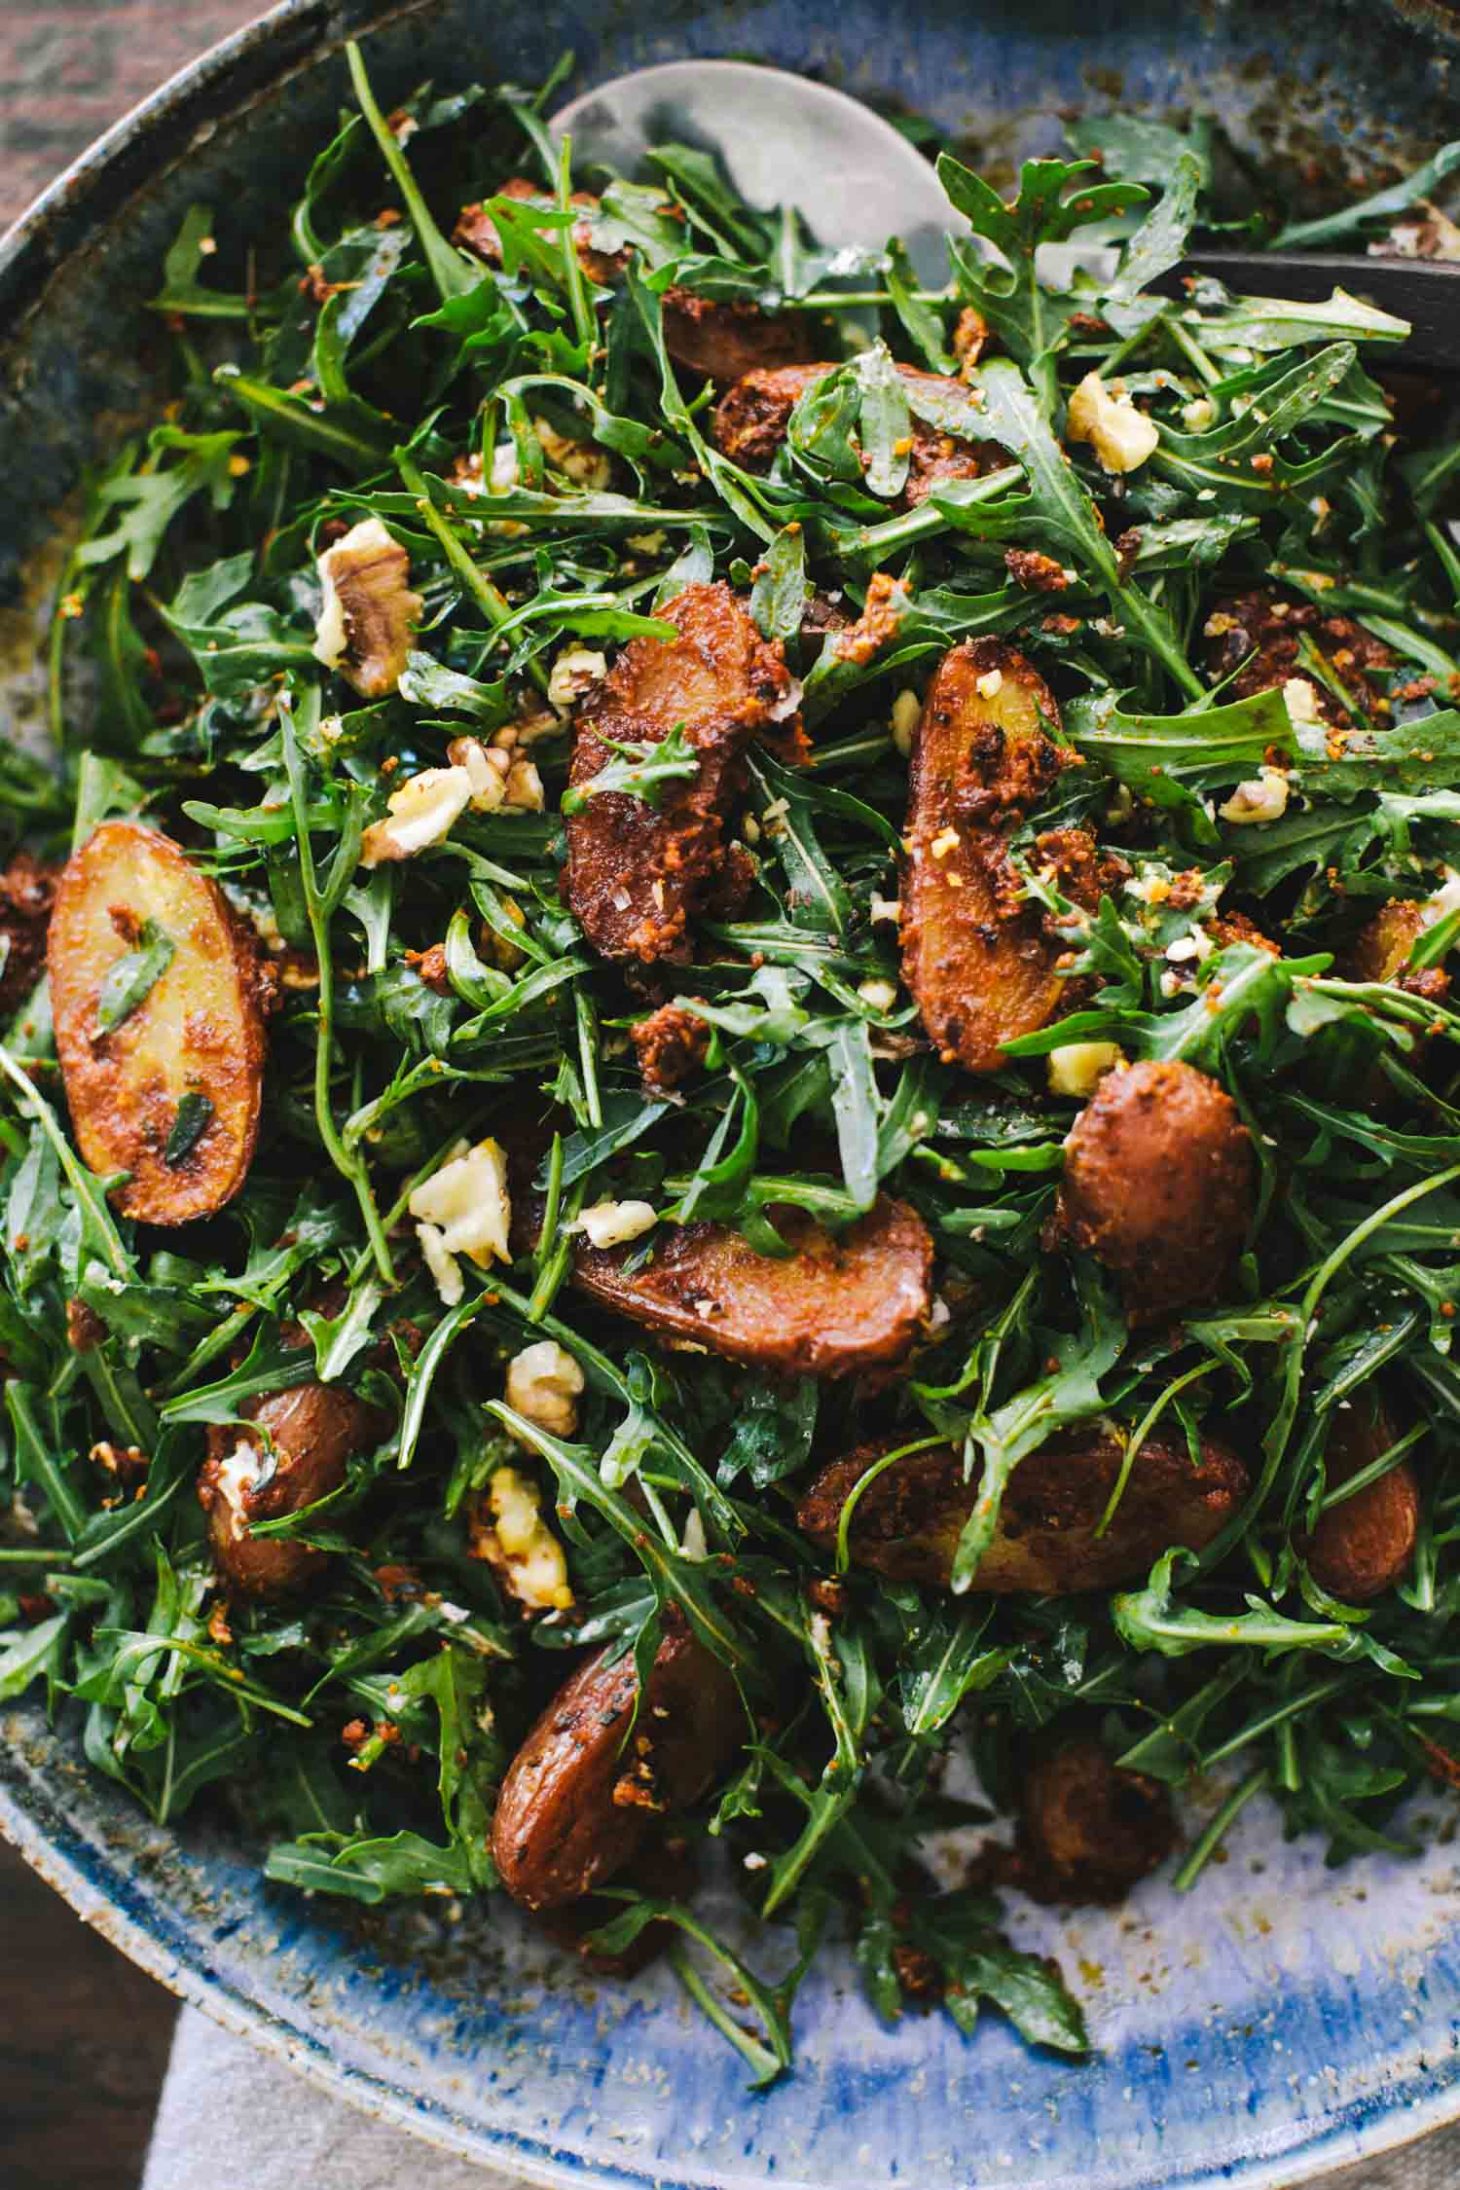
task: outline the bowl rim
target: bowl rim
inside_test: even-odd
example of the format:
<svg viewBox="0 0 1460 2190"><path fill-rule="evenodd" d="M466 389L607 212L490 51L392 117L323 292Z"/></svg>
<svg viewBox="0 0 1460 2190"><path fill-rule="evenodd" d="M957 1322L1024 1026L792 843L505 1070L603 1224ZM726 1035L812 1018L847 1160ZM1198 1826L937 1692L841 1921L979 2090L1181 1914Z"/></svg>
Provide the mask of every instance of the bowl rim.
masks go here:
<svg viewBox="0 0 1460 2190"><path fill-rule="evenodd" d="M276 2014L209 1967L201 1939L185 1926L183 1952L175 1951L147 1918L154 1895L127 1887L106 1853L77 1830L45 1780L0 1744L0 1835L100 1935L179 1999L327 2093L438 2150L481 2163L484 2157L516 2169L523 2182L548 2190L706 2190L706 2182L677 2179L651 2163L640 2167L553 2151L545 2141L462 2116L455 2109L415 2098L398 2081L343 2061L299 2024ZM1422 2097L1373 2110L1359 2124L1340 2118L1304 2144L1187 2170L1179 2175L1144 2179L1138 2190L1287 2190L1413 2146L1460 2118L1459 2078Z"/></svg>
<svg viewBox="0 0 1460 2190"><path fill-rule="evenodd" d="M343 2061L326 2045L213 1971L195 1931L186 1929L184 1951L175 1952L146 1918L151 1897L127 1891L105 1852L89 1846L49 1787L0 1741L0 1835L100 1936L182 2001L317 2087L434 2148L479 2162L488 2154L543 2190L705 2190L661 2172L554 2151L543 2141L419 2098L385 2075ZM60 172L0 235L0 324L15 328L38 306L70 257L125 211L135 186L187 161L197 131L271 96L287 78L341 50L345 41L430 9L437 0L277 0L265 12L213 44L119 117ZM1374 2107L1359 2124L1339 2119L1288 2153L1258 2153L1165 2179L1160 2190L1293 2190L1332 2171L1393 2154L1460 2120L1459 2077L1418 2098ZM1391 10L1437 45L1460 53L1460 17L1434 0L1386 0ZM176 151L164 151L159 124L185 133Z"/></svg>

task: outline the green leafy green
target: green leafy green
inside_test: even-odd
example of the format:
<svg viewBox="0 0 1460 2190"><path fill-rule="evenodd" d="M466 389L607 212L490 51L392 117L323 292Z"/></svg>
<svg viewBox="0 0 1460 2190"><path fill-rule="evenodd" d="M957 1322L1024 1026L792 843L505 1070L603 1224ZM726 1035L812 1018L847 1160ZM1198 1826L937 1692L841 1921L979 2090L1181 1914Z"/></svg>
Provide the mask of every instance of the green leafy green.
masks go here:
<svg viewBox="0 0 1460 2190"><path fill-rule="evenodd" d="M612 1779L642 1852L579 1912L600 1950L663 1947L686 1995L763 2086L792 2066L799 1987L819 1956L848 1953L876 2013L895 2018L912 1988L969 2032L991 2007L1030 2043L1078 2057L1090 2041L1064 1976L1010 1944L992 1895L930 1882L978 1854L988 1812L952 1794L963 1751L1000 1805L1071 1727L1175 1790L1203 1774L1230 1787L1174 1871L1192 1889L1245 1804L1269 1800L1336 1863L1414 1847L1440 1812L1416 1793L1460 1778L1453 1623L1460 1617L1460 1132L1453 983L1460 932L1460 563L1448 512L1460 451L1445 404L1395 410L1375 376L1406 326L1340 286L1310 303L1170 278L1202 234L1262 236L1264 192L1209 121L1092 118L1003 191L945 150L950 283L922 286L904 248L823 250L814 208L752 209L699 148L652 147L642 181L595 174L596 206L545 125L554 89L417 89L387 115L351 47L354 110L307 164L277 232L240 206L189 209L159 271L153 327L171 357L167 407L88 484L45 652L54 767L17 749L0 764L11 868L0 923L7 1034L0 1051L0 1696L70 1705L88 1763L164 1825L221 1787L282 1887L358 1901L497 1893L492 1821L511 1759L572 1665L639 1680L692 1648L720 1666L714 1775L673 1831L716 1839L748 1905L725 1934L662 1873L655 1701L624 1717ZM268 1048L247 1175L204 1222L146 1225L81 1157L42 970L49 867L113 816L167 832L224 897ZM1183 1202L1184 1117L1154 1170L1110 1158L1138 1217L1185 1227L1193 1290L1132 1322L1128 1270L1066 1176L1091 1083L1096 1134L1132 1068L1226 1117L1252 1161L1226 1262ZM1071 1479L1094 1439L1120 1458L1073 1526L1111 1555L1139 1537L1114 1587L1052 1596L980 1589L981 1560L1025 1520L1052 1443ZM956 1014L1012 965L997 1069L971 1076L924 1028L911 861L953 852L971 911L943 954ZM992 708L930 848L908 810L932 677L949 650L972 647L983 700L1037 673L1043 740ZM184 939L117 881L112 963L87 1038L102 1056L159 996L190 1052L217 1032L178 984ZM605 958L591 945L580 851L595 834L594 886L684 884L665 956ZM379 600L345 608L385 637L336 671L318 561L356 527L384 527ZM1414 1516L1390 1585L1350 1603L1322 1551L1379 1487ZM181 1068L172 1096L143 1091L139 1130L179 1174L239 1122ZM801 378L719 393L685 348L725 335L822 361ZM1164 1522L1142 1471L1213 1455L1233 1485L1206 1531ZM1310 246L1373 233L1454 171L1450 146L1407 182L1284 235ZM1125 472L1069 432L1070 402L1089 377L1148 422ZM248 1463L268 1506L238 1525L298 1586L243 1589L218 1498ZM909 1526L909 1581L863 1560L873 1512ZM682 649L667 604L722 586L713 639ZM615 873L614 812L632 813L641 876ZM608 662L621 719L574 699ZM815 1313L797 1314L797 1256L816 1258ZM673 1303L673 1343L639 1309Z"/></svg>
<svg viewBox="0 0 1460 2190"><path fill-rule="evenodd" d="M94 1027L97 1035L107 1035L121 1025L144 1001L172 963L177 949L173 937L149 918L141 925L135 945L115 961L100 984Z"/></svg>
<svg viewBox="0 0 1460 2190"><path fill-rule="evenodd" d="M614 756L591 779L564 792L560 808L566 814L578 813L595 797L611 792L636 798L657 811L667 783L696 778L701 764L697 753L687 740L685 723L676 723L661 740L606 741Z"/></svg>

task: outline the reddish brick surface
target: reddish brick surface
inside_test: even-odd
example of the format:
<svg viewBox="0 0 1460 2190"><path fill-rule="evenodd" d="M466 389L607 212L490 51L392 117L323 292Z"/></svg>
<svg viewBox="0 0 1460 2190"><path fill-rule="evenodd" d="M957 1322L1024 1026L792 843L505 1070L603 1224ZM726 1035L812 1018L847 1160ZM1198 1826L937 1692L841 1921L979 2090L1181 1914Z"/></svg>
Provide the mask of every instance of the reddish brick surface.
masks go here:
<svg viewBox="0 0 1460 2190"><path fill-rule="evenodd" d="M210 44L262 12L261 0L0 0L0 228L12 221L53 176L119 116Z"/></svg>

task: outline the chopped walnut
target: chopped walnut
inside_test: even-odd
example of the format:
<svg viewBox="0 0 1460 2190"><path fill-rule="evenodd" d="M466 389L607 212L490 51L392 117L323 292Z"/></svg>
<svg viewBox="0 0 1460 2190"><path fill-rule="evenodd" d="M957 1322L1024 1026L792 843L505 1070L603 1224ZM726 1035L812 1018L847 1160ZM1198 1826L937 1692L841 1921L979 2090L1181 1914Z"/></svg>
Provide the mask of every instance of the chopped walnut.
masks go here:
<svg viewBox="0 0 1460 2190"><path fill-rule="evenodd" d="M877 572L871 577L861 615L827 642L839 657L863 665L872 661L896 636L908 604L905 586L887 573Z"/></svg>
<svg viewBox="0 0 1460 2190"><path fill-rule="evenodd" d="M1028 590L1050 593L1066 590L1074 581L1075 574L1053 558L1041 552L1014 547L1006 550L1004 559L1006 568L1019 586Z"/></svg>
<svg viewBox="0 0 1460 2190"><path fill-rule="evenodd" d="M444 943L435 943L424 951L408 950L404 953L406 962L424 983L437 994L447 996L453 993L448 970Z"/></svg>
<svg viewBox="0 0 1460 2190"><path fill-rule="evenodd" d="M415 626L424 608L422 598L410 589L410 557L377 518L368 518L355 526L318 558L317 568L323 591L314 644L315 657L342 676L362 697L376 699L394 692L405 667Z"/></svg>
<svg viewBox="0 0 1460 2190"><path fill-rule="evenodd" d="M970 367L977 362L989 335L988 324L974 306L968 305L961 310L953 332L952 345L953 353L962 367Z"/></svg>
<svg viewBox="0 0 1460 2190"><path fill-rule="evenodd" d="M1108 389L1098 373L1091 372L1079 383L1070 397L1066 418L1066 440L1090 444L1103 470L1113 475L1132 472L1148 460L1159 444L1159 431L1154 421L1131 402L1116 382L1114 391Z"/></svg>

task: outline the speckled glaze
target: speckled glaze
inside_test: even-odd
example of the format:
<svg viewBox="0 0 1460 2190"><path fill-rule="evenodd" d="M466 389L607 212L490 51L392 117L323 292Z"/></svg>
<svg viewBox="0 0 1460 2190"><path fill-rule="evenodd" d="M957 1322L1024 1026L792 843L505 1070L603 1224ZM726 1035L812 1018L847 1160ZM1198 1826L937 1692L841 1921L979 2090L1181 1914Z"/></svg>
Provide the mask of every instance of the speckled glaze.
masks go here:
<svg viewBox="0 0 1460 2190"><path fill-rule="evenodd" d="M1190 1899L1150 1882L1125 1910L1061 1917L1015 1905L1017 1936L1059 1954L1088 2006L1099 2053L1083 2068L1028 2054L996 2018L967 2041L937 2016L881 2027L833 1957L802 1994L797 2074L766 2095L747 2095L742 2062L694 2017L663 1970L624 1988L590 1984L509 1914L414 1909L366 1918L265 1887L247 1850L215 1833L159 1831L82 1766L71 1734L24 1706L0 1714L0 1826L82 1913L167 1984L321 2081L429 2137L549 2185L815 2190L1169 2190L1227 2182L1268 2190L1385 2149L1460 2115L1460 1923L1456 1858L1441 1838L1414 1864L1374 1858L1328 1874L1316 1846L1286 1847L1256 1805ZM891 8L863 0L666 0L632 11L620 0L562 0L554 7L429 0L410 6L293 0L177 80L73 169L0 246L0 459L8 517L0 547L0 683L10 734L25 735L36 715L33 633L80 469L155 405L158 331L141 306L184 206L202 200L240 226L276 217L346 94L339 40L372 27L371 73L388 102L422 78L539 77L564 46L576 49L578 85L685 52L750 54L925 111L996 164L1054 144L1068 109L1217 110L1240 141L1296 177L1316 165L1356 186L1426 152L1460 123L1449 77L1460 43L1446 13L1426 0L1178 5L1172 0L921 0Z"/></svg>

